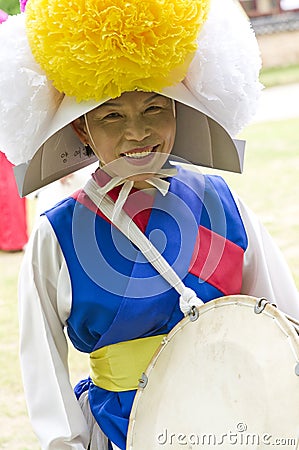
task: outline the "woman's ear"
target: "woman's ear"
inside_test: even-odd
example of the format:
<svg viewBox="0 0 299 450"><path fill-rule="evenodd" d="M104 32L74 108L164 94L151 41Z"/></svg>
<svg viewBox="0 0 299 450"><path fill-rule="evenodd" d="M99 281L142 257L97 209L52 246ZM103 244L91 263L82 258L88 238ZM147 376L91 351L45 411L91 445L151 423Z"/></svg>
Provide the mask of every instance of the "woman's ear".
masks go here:
<svg viewBox="0 0 299 450"><path fill-rule="evenodd" d="M74 131L84 145L88 144L88 138L86 130L84 121L82 117L79 117L72 122L71 125Z"/></svg>

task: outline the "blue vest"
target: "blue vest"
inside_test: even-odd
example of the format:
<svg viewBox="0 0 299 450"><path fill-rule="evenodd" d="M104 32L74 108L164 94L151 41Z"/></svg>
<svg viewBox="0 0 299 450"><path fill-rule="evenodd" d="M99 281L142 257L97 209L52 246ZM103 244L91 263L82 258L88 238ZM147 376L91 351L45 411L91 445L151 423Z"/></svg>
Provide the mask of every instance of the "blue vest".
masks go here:
<svg viewBox="0 0 299 450"><path fill-rule="evenodd" d="M54 230L66 261L70 276L72 291L72 308L67 323L70 340L78 350L89 353L104 346L118 342L143 337L168 333L183 317L179 308L178 293L161 277L132 243L100 214L96 213L77 196L66 199L45 213ZM230 191L222 178L214 176L204 176L179 168L178 175L170 179L170 189L165 197L157 193L147 221L144 225L144 233L154 244L188 287L192 288L204 302L221 296L241 293L243 254L247 247L247 238L239 212ZM120 449L125 449L128 420L135 392L108 392L96 386L89 379L80 382L75 391L79 395L84 390L89 389L89 399L92 411L102 430Z"/></svg>

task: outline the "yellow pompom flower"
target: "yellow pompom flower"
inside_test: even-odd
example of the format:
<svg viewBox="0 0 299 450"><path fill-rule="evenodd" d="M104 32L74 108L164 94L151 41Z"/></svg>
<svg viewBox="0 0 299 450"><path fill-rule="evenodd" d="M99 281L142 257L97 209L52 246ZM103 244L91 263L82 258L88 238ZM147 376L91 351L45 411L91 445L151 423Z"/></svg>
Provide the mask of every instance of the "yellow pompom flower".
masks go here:
<svg viewBox="0 0 299 450"><path fill-rule="evenodd" d="M208 15L209 0L29 0L26 9L26 30L33 55L58 90L69 96L74 96L79 101L92 99L98 101L104 98L116 97L127 91L139 90L160 92L164 87L173 85L184 78L197 46L196 40L199 32Z"/></svg>

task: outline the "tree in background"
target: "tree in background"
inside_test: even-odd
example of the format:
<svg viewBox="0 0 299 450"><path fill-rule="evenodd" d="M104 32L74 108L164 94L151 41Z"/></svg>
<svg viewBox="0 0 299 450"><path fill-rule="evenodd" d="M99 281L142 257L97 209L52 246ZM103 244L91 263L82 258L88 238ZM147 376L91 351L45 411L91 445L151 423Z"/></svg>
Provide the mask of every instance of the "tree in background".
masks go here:
<svg viewBox="0 0 299 450"><path fill-rule="evenodd" d="M0 9L1 9L10 15L17 14L21 11L20 10L19 0L0 0Z"/></svg>

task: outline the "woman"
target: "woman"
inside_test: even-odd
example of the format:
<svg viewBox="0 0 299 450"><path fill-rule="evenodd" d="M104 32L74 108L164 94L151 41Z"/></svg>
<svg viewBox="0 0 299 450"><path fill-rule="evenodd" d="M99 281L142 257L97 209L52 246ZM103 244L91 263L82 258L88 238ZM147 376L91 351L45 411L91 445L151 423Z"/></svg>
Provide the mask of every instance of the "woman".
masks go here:
<svg viewBox="0 0 299 450"><path fill-rule="evenodd" d="M48 5L44 11L39 0L29 0L26 13L27 32L33 53L48 77L35 67L40 90L46 89L57 108L47 109L52 115L39 120L38 132L23 144L23 157L18 159L20 191L24 194L99 158L100 166L84 188L44 213L32 234L24 259L20 277L21 356L26 397L33 425L43 449L125 449L128 420L140 376L163 337L181 320L191 307L223 295L241 293L266 297L291 315L298 315L297 292L285 264L276 248L257 220L241 201L233 196L226 184L221 178L189 170L183 162L236 171L242 168L242 143L232 139L226 128L233 130L249 118L248 111L253 110L259 87L257 77L259 62L257 48L250 28L234 2L212 0L210 12L208 1L154 2L95 5L60 3ZM74 394L69 380L65 328L72 343L79 350L90 354L90 377L77 384ZM33 114L43 105L41 99L32 107L33 100L30 95L29 107ZM15 143L6 135L6 148L13 153ZM217 33L224 29L227 41L223 47ZM33 123L24 123L22 133L30 131ZM239 47L241 29L245 34L242 51ZM200 53L194 55L197 34ZM45 82L50 78L55 83L56 89ZM68 48L65 39L75 40ZM240 70L236 71L235 56Z"/></svg>

